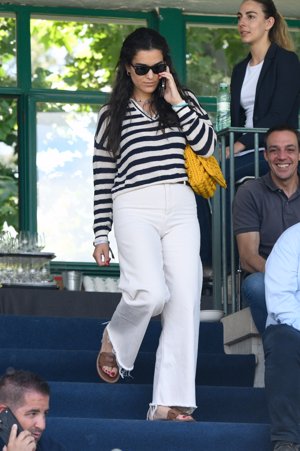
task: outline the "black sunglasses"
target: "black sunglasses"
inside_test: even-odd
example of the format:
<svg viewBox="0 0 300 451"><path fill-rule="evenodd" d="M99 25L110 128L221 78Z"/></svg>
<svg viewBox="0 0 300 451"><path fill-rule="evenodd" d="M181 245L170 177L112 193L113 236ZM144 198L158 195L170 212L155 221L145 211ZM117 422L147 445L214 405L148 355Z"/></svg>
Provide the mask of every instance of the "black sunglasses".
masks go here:
<svg viewBox="0 0 300 451"><path fill-rule="evenodd" d="M134 65L132 64L130 65L134 68L136 75L140 76L145 75L149 72L150 68L152 70L154 74L158 74L165 71L167 66L163 61L152 66L150 66L143 64L138 64Z"/></svg>

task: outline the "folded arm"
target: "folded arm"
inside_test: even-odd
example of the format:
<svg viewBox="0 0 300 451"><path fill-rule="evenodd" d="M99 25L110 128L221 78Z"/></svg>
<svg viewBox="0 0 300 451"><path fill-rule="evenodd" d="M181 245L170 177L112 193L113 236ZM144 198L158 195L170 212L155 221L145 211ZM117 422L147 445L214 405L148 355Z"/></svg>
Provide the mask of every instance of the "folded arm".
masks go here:
<svg viewBox="0 0 300 451"><path fill-rule="evenodd" d="M245 233L241 233L236 236L241 267L244 270L251 273L256 272L265 272L265 259L259 255L259 251L260 237L259 232L247 232Z"/></svg>

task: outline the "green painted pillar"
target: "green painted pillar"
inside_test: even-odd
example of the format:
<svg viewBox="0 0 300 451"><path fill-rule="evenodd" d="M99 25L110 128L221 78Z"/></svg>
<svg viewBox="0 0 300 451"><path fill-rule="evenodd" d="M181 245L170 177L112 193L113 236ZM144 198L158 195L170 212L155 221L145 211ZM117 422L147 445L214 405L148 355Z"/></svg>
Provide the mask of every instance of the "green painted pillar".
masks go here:
<svg viewBox="0 0 300 451"><path fill-rule="evenodd" d="M186 78L186 40L185 23L181 9L167 8L160 8L157 10L158 18L158 30L166 39L170 48L172 60L181 83L185 84Z"/></svg>
<svg viewBox="0 0 300 451"><path fill-rule="evenodd" d="M30 100L31 82L31 53L30 30L30 14L29 10L20 10L17 14L16 30L17 44L17 67L18 87L22 92L19 98L18 109L19 141L18 151L19 165L19 224L20 230L25 230L36 231L37 217L37 179L36 156L36 118L35 103Z"/></svg>

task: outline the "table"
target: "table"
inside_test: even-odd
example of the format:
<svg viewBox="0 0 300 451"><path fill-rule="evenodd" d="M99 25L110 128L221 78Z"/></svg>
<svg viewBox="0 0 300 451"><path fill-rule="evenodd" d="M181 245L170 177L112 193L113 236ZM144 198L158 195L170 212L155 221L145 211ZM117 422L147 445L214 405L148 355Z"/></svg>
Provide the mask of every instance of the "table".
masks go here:
<svg viewBox="0 0 300 451"><path fill-rule="evenodd" d="M0 314L5 315L55 316L64 317L89 317L110 318L119 302L121 293L99 292L71 291L55 289L33 288L20 288L2 287L0 290Z"/></svg>

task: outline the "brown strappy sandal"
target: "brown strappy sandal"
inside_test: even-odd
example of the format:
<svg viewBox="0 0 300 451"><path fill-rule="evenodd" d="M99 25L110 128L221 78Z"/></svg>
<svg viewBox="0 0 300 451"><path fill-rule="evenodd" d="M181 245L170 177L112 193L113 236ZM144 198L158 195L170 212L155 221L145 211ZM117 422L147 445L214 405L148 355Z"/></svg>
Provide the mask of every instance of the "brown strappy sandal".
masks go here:
<svg viewBox="0 0 300 451"><path fill-rule="evenodd" d="M109 383L116 383L119 379L120 378L119 369L117 364L115 355L113 353L105 352L99 352L97 359L96 364L97 371L101 379ZM103 370L103 367L110 367L117 370L117 373L113 376L109 375L109 373Z"/></svg>
<svg viewBox="0 0 300 451"><path fill-rule="evenodd" d="M97 358L96 365L97 371L101 379L109 383L115 383L119 380L120 376L119 368L117 363L115 354L113 352L109 352L101 351L102 345ZM107 340L110 344L110 340L106 328L103 333L102 341ZM111 368L111 371L104 370L103 367L107 367ZM115 368L118 371L113 375L109 373L114 372Z"/></svg>
<svg viewBox="0 0 300 451"><path fill-rule="evenodd" d="M193 422L197 421L191 416L193 415L188 414L176 407L158 406L157 407L157 408L151 412L151 410L149 410L147 417L148 420L155 421L166 421L187 422ZM161 411L164 410L164 412Z"/></svg>
<svg viewBox="0 0 300 451"><path fill-rule="evenodd" d="M167 416L167 420L171 421L184 422L195 422L195 420L192 416L192 415L186 413L174 407L171 407L168 411Z"/></svg>

